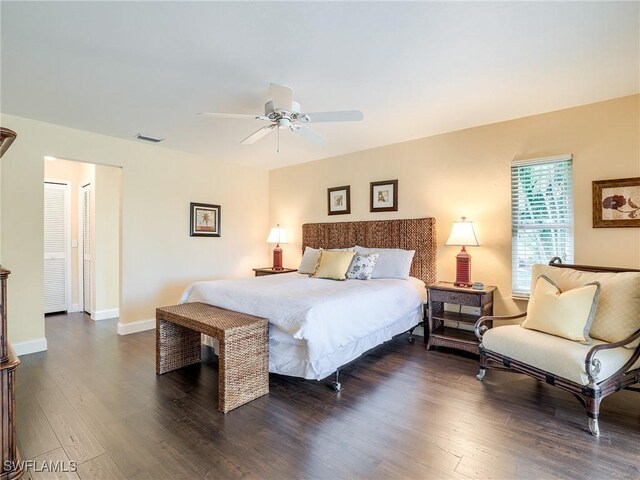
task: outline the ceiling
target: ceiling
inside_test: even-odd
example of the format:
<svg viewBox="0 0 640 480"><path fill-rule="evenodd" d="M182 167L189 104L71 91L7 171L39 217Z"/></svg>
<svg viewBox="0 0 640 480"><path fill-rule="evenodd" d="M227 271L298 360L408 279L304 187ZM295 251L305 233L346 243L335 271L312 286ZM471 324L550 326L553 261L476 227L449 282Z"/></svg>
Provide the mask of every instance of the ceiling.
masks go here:
<svg viewBox="0 0 640 480"><path fill-rule="evenodd" d="M638 93L640 89L640 2L290 2L15 2L1 1L0 104L1 112L133 140L137 132L167 138L161 146L269 169L421 137ZM361 110L366 118L360 123L322 124L313 127L329 140L325 146L314 145L283 130L278 154L274 133L253 145L238 145L241 140L264 125L258 121L196 118L197 112L262 113L270 82L290 85L303 111Z"/></svg>

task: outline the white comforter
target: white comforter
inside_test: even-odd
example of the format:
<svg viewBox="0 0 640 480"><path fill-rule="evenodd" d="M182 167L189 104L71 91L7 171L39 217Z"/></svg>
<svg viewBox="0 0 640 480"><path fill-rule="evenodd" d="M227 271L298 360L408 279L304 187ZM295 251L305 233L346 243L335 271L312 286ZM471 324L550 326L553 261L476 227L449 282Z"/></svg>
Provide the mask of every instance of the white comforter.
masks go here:
<svg viewBox="0 0 640 480"><path fill-rule="evenodd" d="M186 288L180 303L201 302L265 318L270 322L297 339L306 340L309 358L313 362L362 337L380 329L409 312L414 310L426 301L424 283L414 277L408 280L392 279L356 280L338 281L310 278L304 274L291 273L242 279L208 281L195 283Z"/></svg>

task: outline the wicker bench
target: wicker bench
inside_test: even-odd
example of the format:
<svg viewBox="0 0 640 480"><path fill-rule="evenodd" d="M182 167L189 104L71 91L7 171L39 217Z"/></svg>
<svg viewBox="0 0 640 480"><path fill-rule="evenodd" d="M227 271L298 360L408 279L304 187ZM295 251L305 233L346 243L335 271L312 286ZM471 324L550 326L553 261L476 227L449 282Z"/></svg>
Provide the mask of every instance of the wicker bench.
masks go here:
<svg viewBox="0 0 640 480"><path fill-rule="evenodd" d="M266 319L219 308L202 303L187 303L185 304L156 308L156 371L158 375L200 362L201 342L201 333L218 339L220 344L219 355L219 380L218 409L225 413L268 393L269 389L268 368L268 323Z"/></svg>

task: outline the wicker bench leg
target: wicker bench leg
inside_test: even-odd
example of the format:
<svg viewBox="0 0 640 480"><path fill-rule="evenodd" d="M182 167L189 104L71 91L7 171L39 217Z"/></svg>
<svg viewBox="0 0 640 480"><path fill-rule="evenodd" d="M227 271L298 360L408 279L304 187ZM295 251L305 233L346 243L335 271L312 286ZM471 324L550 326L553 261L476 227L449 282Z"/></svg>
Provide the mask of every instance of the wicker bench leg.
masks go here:
<svg viewBox="0 0 640 480"><path fill-rule="evenodd" d="M268 393L269 389L268 366L268 338L267 321L257 324L253 329L244 329L239 333L231 331L225 334L224 338L220 340L219 365L219 383L218 408L221 412L225 413Z"/></svg>
<svg viewBox="0 0 640 480"><path fill-rule="evenodd" d="M160 375L201 361L200 354L201 333L175 324L169 321L157 317L156 324L156 373Z"/></svg>

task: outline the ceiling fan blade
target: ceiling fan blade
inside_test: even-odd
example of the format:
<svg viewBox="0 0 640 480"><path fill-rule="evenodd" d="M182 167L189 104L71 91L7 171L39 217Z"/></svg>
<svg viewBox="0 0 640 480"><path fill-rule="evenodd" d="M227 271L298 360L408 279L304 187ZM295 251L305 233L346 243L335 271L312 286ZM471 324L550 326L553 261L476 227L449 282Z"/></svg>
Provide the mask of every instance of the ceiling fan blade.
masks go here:
<svg viewBox="0 0 640 480"><path fill-rule="evenodd" d="M278 126L276 124L272 124L261 128L243 140L240 144L246 145L254 143L266 135L272 130Z"/></svg>
<svg viewBox="0 0 640 480"><path fill-rule="evenodd" d="M199 117L220 118L245 119L269 120L267 117L259 115L247 114L240 114L218 113L199 113L197 114Z"/></svg>
<svg viewBox="0 0 640 480"><path fill-rule="evenodd" d="M293 105L293 92L291 88L283 85L272 83L270 86L271 97L274 109L279 109L291 112Z"/></svg>
<svg viewBox="0 0 640 480"><path fill-rule="evenodd" d="M355 111L344 111L322 112L317 112L300 114L297 119L304 123L336 122L357 121L363 120L364 116L362 112L353 110Z"/></svg>
<svg viewBox="0 0 640 480"><path fill-rule="evenodd" d="M294 133L299 135L312 142L318 144L322 144L326 143L326 139L321 135L315 131L305 126L299 126L291 128Z"/></svg>

